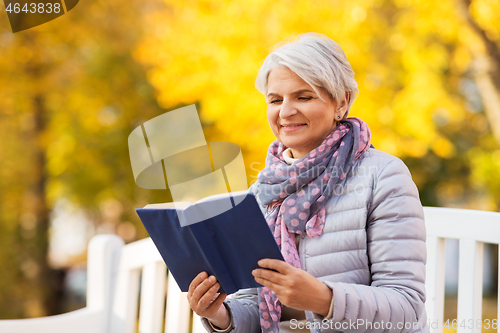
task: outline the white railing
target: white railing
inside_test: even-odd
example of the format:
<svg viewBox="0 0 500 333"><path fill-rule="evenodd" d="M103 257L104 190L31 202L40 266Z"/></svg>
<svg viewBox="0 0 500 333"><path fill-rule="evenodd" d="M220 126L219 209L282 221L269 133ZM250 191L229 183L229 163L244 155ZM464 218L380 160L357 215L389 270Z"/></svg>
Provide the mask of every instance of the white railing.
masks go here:
<svg viewBox="0 0 500 333"><path fill-rule="evenodd" d="M181 293L175 281L167 272L166 267L159 253L150 238L148 238L127 245L123 247L116 289L116 295L114 300L110 333L135 333L138 319L138 328L140 333L161 333L165 326L165 332L189 333L192 326L192 333L199 333L206 332L202 326L199 317L190 310L185 293ZM139 286L140 288L140 301L139 298Z"/></svg>
<svg viewBox="0 0 500 333"><path fill-rule="evenodd" d="M17 320L0 320L0 332L5 333L85 333L180 333L201 333L205 332L197 315L190 310L185 294L181 293L173 278L168 274L165 264L150 238L140 240L124 246L121 239L113 235L100 235L94 237L89 244L88 265L87 308L52 317ZM459 249L458 324L464 320L481 320L483 243L500 244L500 213L455 209L424 207L427 232L427 266L426 289L427 295L426 308L430 323L438 321L438 328L431 327L433 333L441 333L444 314L444 297L445 239L459 239ZM472 332L479 333L481 328L477 324L472 328L458 326L458 333Z"/></svg>
<svg viewBox="0 0 500 333"><path fill-rule="evenodd" d="M460 209L424 207L427 232L426 296L426 309L430 323L438 322L437 328L431 328L432 333L443 333L444 301L445 239L457 239L459 243L458 301L457 314L457 333L480 333L483 326L482 319L482 284L483 262L483 243L500 244L500 213ZM500 319L500 302L497 302L498 315L497 319Z"/></svg>
<svg viewBox="0 0 500 333"><path fill-rule="evenodd" d="M108 319L111 315L111 311L113 296L113 291L118 268L118 259L124 242L117 236L99 235L92 238L89 244L88 252L87 275L87 305L85 308L64 314L49 317L17 320L0 320L0 332L5 333L61 333L69 332L74 333L105 332L109 332L109 321Z"/></svg>

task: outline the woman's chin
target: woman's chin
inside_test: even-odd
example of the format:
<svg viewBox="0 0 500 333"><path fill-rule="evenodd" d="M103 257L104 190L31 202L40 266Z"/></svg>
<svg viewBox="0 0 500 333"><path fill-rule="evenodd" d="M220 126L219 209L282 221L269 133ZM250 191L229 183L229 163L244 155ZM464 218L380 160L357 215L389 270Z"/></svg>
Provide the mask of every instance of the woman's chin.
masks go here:
<svg viewBox="0 0 500 333"><path fill-rule="evenodd" d="M307 136L305 132L301 131L299 132L293 132L289 133L283 132L280 133L280 140L278 140L287 146L291 148L291 144L298 147L303 145L308 141L310 140Z"/></svg>
<svg viewBox="0 0 500 333"><path fill-rule="evenodd" d="M303 150L307 147L311 145L311 139L301 135L294 136L288 135L281 135L280 140L278 140L288 147L293 149L291 150Z"/></svg>

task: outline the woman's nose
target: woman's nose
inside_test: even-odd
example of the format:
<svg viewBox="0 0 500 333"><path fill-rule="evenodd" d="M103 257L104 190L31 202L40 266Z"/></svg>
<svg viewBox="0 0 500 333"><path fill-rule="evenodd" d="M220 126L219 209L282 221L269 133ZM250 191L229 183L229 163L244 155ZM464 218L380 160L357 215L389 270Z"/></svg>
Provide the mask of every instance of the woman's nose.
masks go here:
<svg viewBox="0 0 500 333"><path fill-rule="evenodd" d="M280 118L284 119L294 115L298 112L295 106L292 102L285 100L284 100L281 105L280 112L279 114Z"/></svg>

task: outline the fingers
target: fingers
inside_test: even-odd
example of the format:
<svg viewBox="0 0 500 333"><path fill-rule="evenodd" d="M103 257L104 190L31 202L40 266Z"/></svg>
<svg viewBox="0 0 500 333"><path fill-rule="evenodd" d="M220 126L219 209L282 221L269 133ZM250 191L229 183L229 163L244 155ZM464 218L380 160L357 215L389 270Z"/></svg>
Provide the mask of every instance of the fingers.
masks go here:
<svg viewBox="0 0 500 333"><path fill-rule="evenodd" d="M264 284L258 281L257 278L263 279L275 284L282 285L291 278L288 276L294 274L295 268L289 264L283 261L274 259L263 259L258 262L259 266L266 269L256 269L252 271L252 276L256 277L256 281L259 283Z"/></svg>
<svg viewBox="0 0 500 333"><path fill-rule="evenodd" d="M208 309L210 311L217 311L222 305L227 296L227 294L223 293L219 294L218 295L214 301L211 304Z"/></svg>
<svg viewBox="0 0 500 333"><path fill-rule="evenodd" d="M219 287L217 287L218 283L216 283L216 279L215 276L210 276L202 281L193 291L191 298L192 298L192 305L196 305L200 303L201 299L208 293L210 298L214 296L217 291L218 291Z"/></svg>
<svg viewBox="0 0 500 333"><path fill-rule="evenodd" d="M193 279L189 286L188 293L188 297L191 297L194 291L200 283L202 283L207 277L208 279L208 274L205 272L201 272Z"/></svg>
<svg viewBox="0 0 500 333"><path fill-rule="evenodd" d="M278 293L282 286L280 284L273 282L270 280L257 276L254 275L255 281L268 288L272 290L277 293Z"/></svg>
<svg viewBox="0 0 500 333"><path fill-rule="evenodd" d="M218 292L220 288L220 284L217 282L211 286L204 292L200 295L198 303L198 308L203 309L208 309L211 305L213 301L217 298L217 292ZM193 295L196 295L196 291L195 294Z"/></svg>
<svg viewBox="0 0 500 333"><path fill-rule="evenodd" d="M261 259L258 263L262 269L256 269L252 271L255 281L272 290L278 295L278 298L292 294L297 289L297 285L303 278L301 273L304 272L283 261L272 259Z"/></svg>
<svg viewBox="0 0 500 333"><path fill-rule="evenodd" d="M193 279L188 290L188 294L187 296L190 307L200 316L209 318L216 313L227 295L225 294L218 294L221 285L216 280L215 276L208 276L207 272L202 272Z"/></svg>
<svg viewBox="0 0 500 333"><path fill-rule="evenodd" d="M277 282L282 280L282 274L277 272L272 271L265 269L256 269L252 271L252 275L256 278L259 278L275 282Z"/></svg>
<svg viewBox="0 0 500 333"><path fill-rule="evenodd" d="M273 259L261 259L263 260L259 260L258 265L261 267L275 270L283 274L287 274L290 270L294 268L294 267L287 263L281 260Z"/></svg>

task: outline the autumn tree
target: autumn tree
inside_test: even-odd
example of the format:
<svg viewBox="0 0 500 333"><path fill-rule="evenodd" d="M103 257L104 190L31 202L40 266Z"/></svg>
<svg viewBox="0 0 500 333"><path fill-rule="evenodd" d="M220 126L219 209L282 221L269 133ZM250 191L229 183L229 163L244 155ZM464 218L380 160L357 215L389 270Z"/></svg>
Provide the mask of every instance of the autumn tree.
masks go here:
<svg viewBox="0 0 500 333"><path fill-rule="evenodd" d="M478 84L469 77L473 60L469 47L477 40L473 31L457 15L456 4L452 1L437 2L404 0L386 1L337 1L295 2L277 1L270 3L257 1L243 6L239 3L210 0L179 2L164 0L166 10L151 12L144 21L147 35L135 54L138 60L150 66L149 80L159 93L158 102L167 109L178 103L200 102L203 118L214 126L217 139L235 142L243 147L251 182L262 167L267 147L274 138L267 126L265 99L253 87L259 66L275 44L303 32L319 32L331 37L342 46L355 72L361 90L350 114L362 118L371 127L373 144L379 149L403 158L410 167L415 180L421 191L424 204L496 209L500 204L495 197L500 184L481 182L500 166L496 156L494 164L489 156L496 146L491 144L491 134L488 127L494 120L486 116L482 104L477 104ZM476 0L484 12L494 13L496 4L485 0ZM490 159L489 170L482 170L480 158ZM498 20L491 19L489 24L498 28ZM475 154L477 147L481 147L481 154Z"/></svg>
<svg viewBox="0 0 500 333"><path fill-rule="evenodd" d="M150 193L135 186L128 155L127 138L129 133L142 122L167 111L158 107L153 90L146 78L144 68L132 58L131 51L142 32L136 15L145 9L139 1L129 3L125 6L117 1L83 3L67 14L47 24L15 34L11 33L5 15L0 15L0 198L0 311L2 319L40 316L64 312L61 306L61 271L53 269L48 260L50 214L58 200L66 199L85 212L97 232L102 225L108 225L108 232L119 232L124 225L137 231L131 240L147 236L133 209L144 205L156 197L169 200L165 193Z"/></svg>

